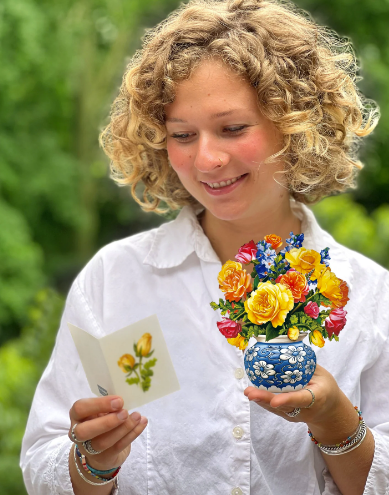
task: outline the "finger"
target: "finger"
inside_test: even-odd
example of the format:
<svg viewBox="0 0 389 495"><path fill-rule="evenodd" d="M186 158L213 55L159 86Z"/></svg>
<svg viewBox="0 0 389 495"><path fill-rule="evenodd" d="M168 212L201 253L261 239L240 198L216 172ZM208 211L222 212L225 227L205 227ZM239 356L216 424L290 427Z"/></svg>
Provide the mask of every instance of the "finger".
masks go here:
<svg viewBox="0 0 389 495"><path fill-rule="evenodd" d="M295 408L306 408L310 405L312 401L312 397L311 393L307 390L303 390L281 394L274 396L270 402L271 407L280 409L289 412Z"/></svg>
<svg viewBox="0 0 389 495"><path fill-rule="evenodd" d="M259 403L268 403L268 405L271 401L275 396L276 395L272 393L265 390L260 390L254 387L249 386L245 389L244 393L250 401L253 401Z"/></svg>
<svg viewBox="0 0 389 495"><path fill-rule="evenodd" d="M82 399L79 400L74 403L69 413L72 422L79 422L84 420L88 417L97 415L101 413L109 413L120 410L123 406L123 399L119 396L105 396L105 397Z"/></svg>
<svg viewBox="0 0 389 495"><path fill-rule="evenodd" d="M128 434L123 437L112 446L107 453L110 454L116 455L124 450L143 432L147 425L148 421L146 417L141 417L139 422Z"/></svg>
<svg viewBox="0 0 389 495"><path fill-rule="evenodd" d="M122 408L119 412L107 414L101 417L96 418L91 420L82 422L77 425L75 433L77 439L81 442L92 439L100 435L110 431L123 424L128 418L128 411Z"/></svg>
<svg viewBox="0 0 389 495"><path fill-rule="evenodd" d="M106 451L131 432L135 429L141 420L141 416L139 412L133 412L124 422L112 430L95 437L90 437L93 438L93 442L92 447L97 451Z"/></svg>

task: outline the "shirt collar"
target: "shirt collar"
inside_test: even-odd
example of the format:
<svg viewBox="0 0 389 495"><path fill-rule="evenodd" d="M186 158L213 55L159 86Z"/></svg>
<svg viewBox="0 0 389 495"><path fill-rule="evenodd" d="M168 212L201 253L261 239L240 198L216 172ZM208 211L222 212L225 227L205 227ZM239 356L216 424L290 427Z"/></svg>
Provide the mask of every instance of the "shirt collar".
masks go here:
<svg viewBox="0 0 389 495"><path fill-rule="evenodd" d="M163 224L157 229L152 245L143 262L144 264L153 266L160 269L176 267L183 263L189 255L195 252L199 258L206 262L215 263L221 263L209 240L198 221L196 212L189 206L184 206L175 220ZM329 254L331 259L330 263L331 269L339 278L346 281L351 289L352 277L352 271L350 262L345 249L334 240L331 235L321 229L312 211L301 203L291 199L291 206L294 213L302 221L302 231L305 237L304 246L308 249L313 249L319 252L326 247L330 248Z"/></svg>
<svg viewBox="0 0 389 495"><path fill-rule="evenodd" d="M143 262L145 264L153 266L157 268L170 268L179 266L191 254L195 252L199 258L207 262L213 262L220 263L219 259L198 221L195 210L188 206L184 206L175 220L161 225L157 230L154 240L150 249Z"/></svg>

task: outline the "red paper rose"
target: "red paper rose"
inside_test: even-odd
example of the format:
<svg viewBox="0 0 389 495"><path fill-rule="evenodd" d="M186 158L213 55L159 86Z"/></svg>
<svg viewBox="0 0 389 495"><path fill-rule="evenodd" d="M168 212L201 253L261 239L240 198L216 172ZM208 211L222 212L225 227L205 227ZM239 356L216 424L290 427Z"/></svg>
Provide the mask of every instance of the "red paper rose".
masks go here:
<svg viewBox="0 0 389 495"><path fill-rule="evenodd" d="M306 314L314 319L317 319L320 311L319 308L319 307L316 302L309 301L311 302L306 303L308 304L304 307L304 311Z"/></svg>
<svg viewBox="0 0 389 495"><path fill-rule="evenodd" d="M325 327L328 333L329 337L331 337L333 333L338 336L340 332L344 327L346 323L346 316L347 312L342 308L338 308L331 311L330 315L325 319Z"/></svg>
<svg viewBox="0 0 389 495"><path fill-rule="evenodd" d="M256 259L256 254L258 250L257 246L253 240L252 239L249 243L245 244L240 248L239 249L238 253L235 257L236 260L243 264L247 264Z"/></svg>
<svg viewBox="0 0 389 495"><path fill-rule="evenodd" d="M226 318L222 318L224 319L220 322L216 322L219 330L222 334L224 336L227 338L236 338L240 332L242 328L240 323L231 320Z"/></svg>

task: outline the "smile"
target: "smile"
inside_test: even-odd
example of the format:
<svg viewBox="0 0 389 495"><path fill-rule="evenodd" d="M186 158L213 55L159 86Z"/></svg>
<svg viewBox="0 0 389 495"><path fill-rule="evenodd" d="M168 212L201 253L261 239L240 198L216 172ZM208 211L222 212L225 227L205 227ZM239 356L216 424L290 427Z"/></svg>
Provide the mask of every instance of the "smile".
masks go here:
<svg viewBox="0 0 389 495"><path fill-rule="evenodd" d="M209 183L211 182L206 182L207 185L212 188L216 189L231 185L232 184L239 180L242 176L241 174L240 176L234 177L236 178L229 179L226 181L217 182Z"/></svg>

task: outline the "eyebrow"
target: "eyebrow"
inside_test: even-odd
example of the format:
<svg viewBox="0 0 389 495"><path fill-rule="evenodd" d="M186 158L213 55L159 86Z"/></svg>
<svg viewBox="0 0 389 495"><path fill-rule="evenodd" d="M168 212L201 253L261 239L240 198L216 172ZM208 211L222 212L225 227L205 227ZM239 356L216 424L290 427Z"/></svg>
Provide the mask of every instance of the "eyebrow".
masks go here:
<svg viewBox="0 0 389 495"><path fill-rule="evenodd" d="M220 118L226 116L230 115L235 112L241 109L233 109L231 110L225 111L212 114L210 117L212 119ZM186 123L188 122L184 120L177 118L168 118L164 121L167 122Z"/></svg>

